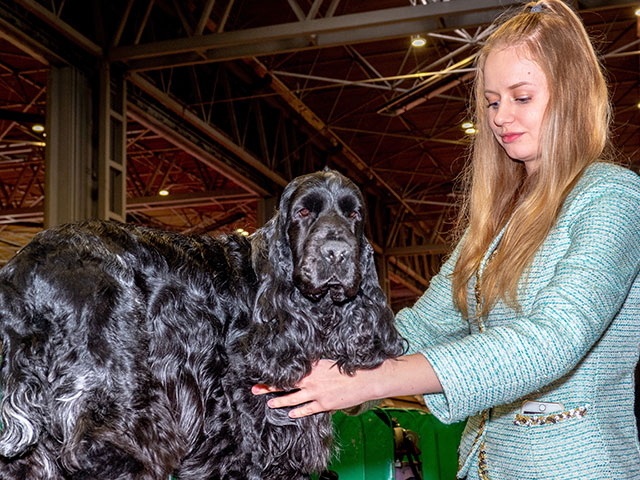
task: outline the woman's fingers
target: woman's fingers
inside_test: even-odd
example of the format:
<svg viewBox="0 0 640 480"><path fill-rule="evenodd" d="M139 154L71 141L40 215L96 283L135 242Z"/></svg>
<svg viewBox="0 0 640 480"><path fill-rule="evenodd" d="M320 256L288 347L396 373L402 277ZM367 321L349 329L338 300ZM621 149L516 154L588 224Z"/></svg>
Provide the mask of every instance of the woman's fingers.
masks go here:
<svg viewBox="0 0 640 480"><path fill-rule="evenodd" d="M275 387L264 384L256 384L252 386L251 392L255 395L260 395L268 393L278 392L282 391L282 390Z"/></svg>
<svg viewBox="0 0 640 480"><path fill-rule="evenodd" d="M318 408L317 402L311 402L304 404L304 402L308 402L308 397L303 390L298 390L292 393L270 399L266 404L271 408L291 407L303 404L302 406L290 411L288 415L293 418L298 418L318 413L323 410ZM257 384L252 387L252 393L255 395L259 395L276 392L282 392L283 390L263 384Z"/></svg>
<svg viewBox="0 0 640 480"><path fill-rule="evenodd" d="M315 402L310 402L297 408L290 411L288 415L292 418L299 418L319 413L324 411L323 409L319 408L318 403L314 401Z"/></svg>
<svg viewBox="0 0 640 480"><path fill-rule="evenodd" d="M290 417L297 418L351 406L361 402L358 395L352 392L355 378L342 374L336 366L336 362L331 360L320 360L313 366L312 371L295 385L295 390L289 391L268 400L267 404L271 408L293 407L289 413ZM252 387L252 393L258 395L276 392L283 392L283 390L263 384L257 384Z"/></svg>
<svg viewBox="0 0 640 480"><path fill-rule="evenodd" d="M298 390L291 393L273 398L271 398L266 404L271 408L293 407L300 405L309 401L310 399L304 390Z"/></svg>

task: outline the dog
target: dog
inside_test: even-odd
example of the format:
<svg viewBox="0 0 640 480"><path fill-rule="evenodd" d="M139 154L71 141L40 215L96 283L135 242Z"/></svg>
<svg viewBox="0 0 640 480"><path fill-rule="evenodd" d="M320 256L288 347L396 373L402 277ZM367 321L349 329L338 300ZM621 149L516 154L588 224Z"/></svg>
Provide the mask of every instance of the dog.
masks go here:
<svg viewBox="0 0 640 480"><path fill-rule="evenodd" d="M330 358L348 375L402 354L407 346L394 327L394 320L378 281L371 246L364 236L365 206L361 192L348 178L329 170L297 177L284 190L275 216L248 239L239 235L190 236L126 224L95 220L65 225L41 232L0 271L0 338L2 342L1 388L0 479L129 480L199 480L210 479L289 480L304 479L326 467L332 456L332 422L328 413L293 420L285 409L269 409L266 404L270 395L252 395L251 386L262 382L290 392L320 358Z"/></svg>

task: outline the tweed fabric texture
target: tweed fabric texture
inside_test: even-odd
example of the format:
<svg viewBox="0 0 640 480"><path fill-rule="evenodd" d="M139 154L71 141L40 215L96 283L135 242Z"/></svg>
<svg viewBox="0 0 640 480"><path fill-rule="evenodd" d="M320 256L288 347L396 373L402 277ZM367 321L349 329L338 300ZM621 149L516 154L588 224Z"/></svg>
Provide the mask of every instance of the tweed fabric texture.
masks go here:
<svg viewBox="0 0 640 480"><path fill-rule="evenodd" d="M493 480L640 479L640 449L634 413L634 369L639 357L640 342L640 176L614 164L596 163L587 169L568 196L554 227L534 258L528 274L519 284L520 313L499 300L484 321L484 331L480 334L476 318L465 320L453 306L450 277L457 258L457 248L416 304L397 313L397 325L410 344L410 353L421 352L430 362L443 385L443 393L424 396L428 407L437 418L446 423L469 419L459 447L461 466L458 478L478 479L478 443L473 444L479 429L481 410L493 407L482 434L489 477ZM558 420L517 419L523 400L560 402L574 414ZM473 278L469 286L469 306L475 305ZM487 252L482 268L500 239L500 233Z"/></svg>

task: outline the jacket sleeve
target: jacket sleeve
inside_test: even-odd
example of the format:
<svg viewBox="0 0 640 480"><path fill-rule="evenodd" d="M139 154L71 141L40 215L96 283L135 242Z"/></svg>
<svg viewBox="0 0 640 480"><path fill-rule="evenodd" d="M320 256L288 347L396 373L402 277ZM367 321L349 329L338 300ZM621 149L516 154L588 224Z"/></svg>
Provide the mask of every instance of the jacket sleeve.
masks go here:
<svg viewBox="0 0 640 480"><path fill-rule="evenodd" d="M408 354L420 352L426 348L443 343L462 338L469 333L468 323L454 306L453 301L451 275L456 262L461 242L443 265L440 271L431 280L428 288L412 307L402 309L396 316L396 324L400 332L409 342Z"/></svg>
<svg viewBox="0 0 640 480"><path fill-rule="evenodd" d="M420 350L434 368L443 387L444 394L426 395L425 399L432 412L443 422L458 421L489 407L513 401L552 382L570 372L593 346L622 306L640 269L640 181L636 175L630 173L624 177L607 178L592 185L569 206L566 213L568 244L557 246L564 252L556 264L552 279L536 291L533 307L528 315L515 318L510 324L487 328L483 333L471 335L444 343L425 342ZM444 297L432 301L445 302Z"/></svg>

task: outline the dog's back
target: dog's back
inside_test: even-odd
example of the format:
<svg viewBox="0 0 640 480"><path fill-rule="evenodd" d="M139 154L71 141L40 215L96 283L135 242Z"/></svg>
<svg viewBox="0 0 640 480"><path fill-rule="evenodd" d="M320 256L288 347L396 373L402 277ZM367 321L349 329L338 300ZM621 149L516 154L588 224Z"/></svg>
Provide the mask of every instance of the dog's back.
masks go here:
<svg viewBox="0 0 640 480"><path fill-rule="evenodd" d="M191 237L121 224L93 221L44 231L0 271L0 333L3 344L2 387L1 478L55 479L68 477L61 471L76 472L77 478L133 478L166 479L182 461L189 471L189 457L213 456L222 449L237 450L237 445L223 443L238 436L234 421L203 423L213 415L232 414L221 380L228 367L226 355L227 334L248 323L256 278L250 266L249 242L240 237ZM200 458L192 463L202 469L202 479L211 468ZM226 478L235 478L233 465L216 467L226 469Z"/></svg>

